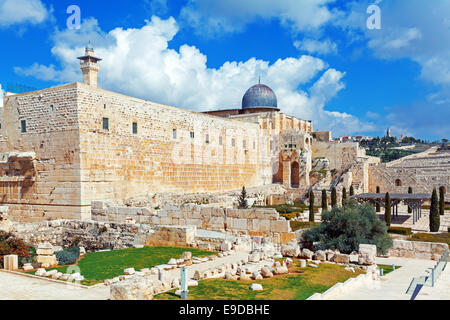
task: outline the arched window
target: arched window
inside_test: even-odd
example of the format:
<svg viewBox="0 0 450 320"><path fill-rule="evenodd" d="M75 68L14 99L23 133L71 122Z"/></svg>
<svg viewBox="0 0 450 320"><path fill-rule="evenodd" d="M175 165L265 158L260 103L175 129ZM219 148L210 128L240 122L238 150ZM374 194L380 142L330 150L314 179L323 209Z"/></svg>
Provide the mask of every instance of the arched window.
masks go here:
<svg viewBox="0 0 450 320"><path fill-rule="evenodd" d="M398 186L396 187L402 186L402 181L400 179L396 179L398 180L395 180L395 186Z"/></svg>

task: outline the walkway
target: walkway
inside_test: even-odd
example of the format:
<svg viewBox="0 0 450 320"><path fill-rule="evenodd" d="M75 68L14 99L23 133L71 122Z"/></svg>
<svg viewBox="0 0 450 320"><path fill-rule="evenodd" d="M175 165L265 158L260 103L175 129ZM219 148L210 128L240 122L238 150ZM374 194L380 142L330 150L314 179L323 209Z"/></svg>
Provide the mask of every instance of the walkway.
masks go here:
<svg viewBox="0 0 450 320"><path fill-rule="evenodd" d="M348 292L343 293L335 299L342 300L411 300L411 295L405 294L413 278L426 275L426 269L433 267L437 261L413 259L390 257L392 258L377 258L375 263L380 264L401 266L402 267L382 277L381 280L370 282L370 285L363 285ZM438 295L439 295L438 291L433 288L429 288ZM446 283L446 279L443 277L438 280Z"/></svg>
<svg viewBox="0 0 450 320"><path fill-rule="evenodd" d="M67 284L50 281L43 279L28 277L23 275L19 275L3 271L0 271L0 300L104 300L109 299L110 293L109 287L102 286L88 289L73 286Z"/></svg>

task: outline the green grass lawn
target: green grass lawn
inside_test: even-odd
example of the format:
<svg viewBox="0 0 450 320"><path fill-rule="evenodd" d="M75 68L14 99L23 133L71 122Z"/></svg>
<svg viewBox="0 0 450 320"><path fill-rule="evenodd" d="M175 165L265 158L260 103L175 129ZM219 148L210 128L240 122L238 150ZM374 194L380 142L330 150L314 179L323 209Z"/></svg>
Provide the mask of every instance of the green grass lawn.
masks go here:
<svg viewBox="0 0 450 320"><path fill-rule="evenodd" d="M338 282L343 282L349 278L358 276L364 272L358 269L353 273L345 270L343 266L325 263L321 263L318 268L300 268L298 260L294 260L295 266L292 270L299 272L267 279L255 281L239 281L219 279L214 279L200 280L198 287L189 287L188 300L302 300L306 299L316 292L322 293ZM175 290L154 296L158 300L164 300L181 299L174 294ZM250 291L249 286L253 283L260 283L263 287L263 291Z"/></svg>
<svg viewBox="0 0 450 320"><path fill-rule="evenodd" d="M290 225L293 232L294 231L301 229L305 229L314 227L320 225L320 222L311 222L307 221L303 222L299 221L290 221Z"/></svg>
<svg viewBox="0 0 450 320"><path fill-rule="evenodd" d="M409 237L408 240L415 241L431 242L440 243L447 243L450 247L450 233L445 233L432 234L426 233L416 233Z"/></svg>
<svg viewBox="0 0 450 320"><path fill-rule="evenodd" d="M385 265L379 264L377 265L379 269L383 269L383 275L385 275L393 271L395 271L392 269L392 265ZM402 267L400 266L395 266L395 270L396 270Z"/></svg>
<svg viewBox="0 0 450 320"><path fill-rule="evenodd" d="M131 248L101 252L88 253L78 261L77 265L80 269L80 273L86 278L81 284L88 285L92 285L103 282L106 279L110 279L123 274L124 269L129 268L135 268L137 271L144 268L150 268L154 266L164 264L168 262L170 258L179 258L183 252L187 251L192 252L192 255L199 257L213 255L217 253L192 248L176 247L146 247L142 248ZM53 268L46 270L57 270L66 274L68 266L60 266L62 267ZM35 271L29 272L34 274Z"/></svg>

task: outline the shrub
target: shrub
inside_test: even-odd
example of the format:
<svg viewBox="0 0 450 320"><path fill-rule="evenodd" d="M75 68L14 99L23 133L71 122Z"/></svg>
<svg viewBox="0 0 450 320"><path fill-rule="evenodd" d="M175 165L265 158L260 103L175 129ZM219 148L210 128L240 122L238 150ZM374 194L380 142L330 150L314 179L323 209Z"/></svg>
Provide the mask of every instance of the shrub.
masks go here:
<svg viewBox="0 0 450 320"><path fill-rule="evenodd" d="M437 232L439 231L440 223L440 218L438 204L438 198L436 189L434 189L432 195L431 200L430 213L429 217L430 221L429 222L430 228L430 232Z"/></svg>
<svg viewBox="0 0 450 320"><path fill-rule="evenodd" d="M293 232L294 231L301 229L306 229L320 225L320 222L313 222L305 221L307 222L297 221L290 221L290 225Z"/></svg>
<svg viewBox="0 0 450 320"><path fill-rule="evenodd" d="M16 254L19 258L19 262L23 258L30 257L30 248L22 239L18 238L13 234L8 232L0 231L0 266L3 266L3 255L9 255Z"/></svg>
<svg viewBox="0 0 450 320"><path fill-rule="evenodd" d="M391 227L393 226L389 227L388 228L388 233L404 235L411 235L412 233L412 232L411 228L395 227Z"/></svg>
<svg viewBox="0 0 450 320"><path fill-rule="evenodd" d="M70 247L72 248L62 250L62 251L55 252L55 255L59 265L70 265L75 264L80 255L80 249L77 247Z"/></svg>
<svg viewBox="0 0 450 320"><path fill-rule="evenodd" d="M374 210L371 206L364 204L358 204L354 201L349 201L342 207L337 207L323 214L323 222L318 226L305 231L303 237L306 241L311 243L316 242L313 249L329 249L333 250L337 249L344 253L349 253L359 250L359 244L373 244L377 246L378 252L384 254L388 248L392 246L392 239L387 232L387 228L383 222L378 218Z"/></svg>
<svg viewBox="0 0 450 320"><path fill-rule="evenodd" d="M284 217L288 220L290 220L296 217L297 215L297 213L293 212L291 213L281 213L280 216Z"/></svg>
<svg viewBox="0 0 450 320"><path fill-rule="evenodd" d="M293 212L293 209L289 206L285 204L281 205L277 205L275 209L281 214L288 214Z"/></svg>

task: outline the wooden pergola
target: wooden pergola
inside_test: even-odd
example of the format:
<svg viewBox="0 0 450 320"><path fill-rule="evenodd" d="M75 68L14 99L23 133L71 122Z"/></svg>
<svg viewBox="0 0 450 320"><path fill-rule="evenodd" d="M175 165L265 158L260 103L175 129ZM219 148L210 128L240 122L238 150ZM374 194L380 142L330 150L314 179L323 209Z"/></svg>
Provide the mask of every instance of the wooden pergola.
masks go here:
<svg viewBox="0 0 450 320"><path fill-rule="evenodd" d="M421 218L422 212L421 208L422 208L423 203L431 199L431 194L412 194L406 193L404 194L394 193L390 195L391 202L391 206L393 209L393 215L398 217L398 205L402 202L410 208L412 209L413 221L413 225ZM378 204L384 208L386 207L385 200L385 194L379 193L365 193L352 196L350 198L354 199L360 203L366 203L368 202L374 205Z"/></svg>

